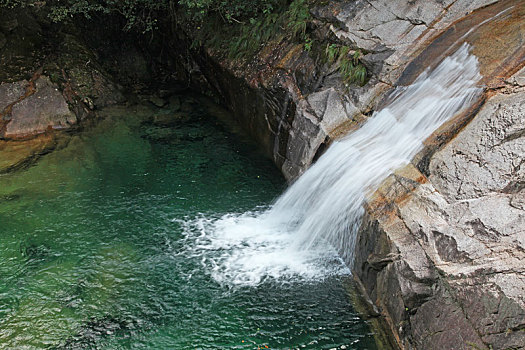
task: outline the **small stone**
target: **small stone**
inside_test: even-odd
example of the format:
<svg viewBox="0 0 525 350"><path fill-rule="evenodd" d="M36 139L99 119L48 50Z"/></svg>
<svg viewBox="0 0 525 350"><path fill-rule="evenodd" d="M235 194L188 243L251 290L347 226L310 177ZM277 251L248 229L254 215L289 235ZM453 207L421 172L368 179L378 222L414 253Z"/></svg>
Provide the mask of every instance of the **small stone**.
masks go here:
<svg viewBox="0 0 525 350"><path fill-rule="evenodd" d="M166 105L166 100L165 100L158 96L154 95L149 98L149 102L150 102L156 106L158 107L162 107Z"/></svg>
<svg viewBox="0 0 525 350"><path fill-rule="evenodd" d="M95 106L93 100L89 97L85 96L82 101L90 110L94 110Z"/></svg>
<svg viewBox="0 0 525 350"><path fill-rule="evenodd" d="M512 84L518 86L525 86L525 67L524 67L510 78L509 81ZM1 42L1 37L0 40Z"/></svg>
<svg viewBox="0 0 525 350"><path fill-rule="evenodd" d="M519 192L521 193L514 194L511 199L510 204L513 207L517 209L520 209L525 211L525 192Z"/></svg>

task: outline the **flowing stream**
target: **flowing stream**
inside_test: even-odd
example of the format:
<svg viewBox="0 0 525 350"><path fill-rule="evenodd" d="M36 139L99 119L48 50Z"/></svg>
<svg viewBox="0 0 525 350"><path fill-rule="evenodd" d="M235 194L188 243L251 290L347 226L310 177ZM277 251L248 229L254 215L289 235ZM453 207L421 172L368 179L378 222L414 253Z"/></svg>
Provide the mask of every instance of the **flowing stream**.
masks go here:
<svg viewBox="0 0 525 350"><path fill-rule="evenodd" d="M271 164L236 136L229 133L193 100L191 113L148 107L115 109L95 127L71 138L67 146L46 156L32 167L0 176L0 349L25 348L168 349L297 349L375 349L375 342L367 324L352 310L345 287L350 271L341 256L351 262L355 234L361 220L365 198L395 169L410 161L425 140L439 125L467 107L480 95L477 59L463 46L431 72L424 72L411 86L397 88L386 107L372 116L359 130L330 146L323 156L275 201L284 183Z"/></svg>
<svg viewBox="0 0 525 350"><path fill-rule="evenodd" d="M391 173L397 168L408 163L423 146L423 141L442 124L456 114L470 107L482 90L477 86L481 78L477 58L469 53L469 48L465 43L453 55L446 58L432 71L423 72L410 86L397 88L392 94L385 108L375 114L358 130L342 140L333 143L321 157L267 210L236 215L229 214L218 220L201 218L192 223L202 230L202 244L197 247L205 255L208 250L221 250L221 255L214 254L209 267L217 281L224 283L256 285L267 278L288 280L292 278L316 279L348 272L338 256L351 263L356 234L364 213L363 204L368 193L373 190Z"/></svg>

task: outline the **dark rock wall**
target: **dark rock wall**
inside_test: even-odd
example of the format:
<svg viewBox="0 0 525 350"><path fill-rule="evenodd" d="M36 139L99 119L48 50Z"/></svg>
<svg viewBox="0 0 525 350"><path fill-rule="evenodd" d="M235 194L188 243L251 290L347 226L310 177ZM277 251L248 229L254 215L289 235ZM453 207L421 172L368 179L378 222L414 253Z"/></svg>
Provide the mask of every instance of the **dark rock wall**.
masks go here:
<svg viewBox="0 0 525 350"><path fill-rule="evenodd" d="M226 62L217 60L207 53L197 56L195 60L208 85L222 103L230 108L233 117L254 140L265 154L266 153L281 170L291 153L297 158L292 160L304 167L304 146L317 136L319 128L315 121L296 119L298 104L302 95L300 84L305 89L315 81L317 74L316 67L311 58L306 55L301 55L299 50L299 57L294 57L294 61L288 61L284 54L288 49L297 50L297 45L285 43L283 47L278 47L268 56L262 58L263 62L260 62L247 73L231 70L224 66ZM294 79L290 76L290 72L294 72L299 65L308 66L301 82ZM289 139L294 137L301 137L303 141L302 149L296 149L291 152L289 148ZM304 124L302 128L303 134L294 134L294 127L298 122ZM289 172L297 174L298 168L290 167ZM271 63L282 67L276 68L267 61L280 61Z"/></svg>

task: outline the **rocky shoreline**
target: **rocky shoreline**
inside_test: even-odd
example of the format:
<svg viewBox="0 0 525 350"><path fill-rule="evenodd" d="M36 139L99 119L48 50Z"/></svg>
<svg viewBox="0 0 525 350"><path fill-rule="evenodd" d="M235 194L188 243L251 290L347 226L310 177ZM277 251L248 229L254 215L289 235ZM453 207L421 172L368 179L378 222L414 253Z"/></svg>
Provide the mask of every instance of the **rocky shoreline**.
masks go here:
<svg viewBox="0 0 525 350"><path fill-rule="evenodd" d="M257 76L247 74L245 70L253 70L254 61L240 65L215 57L211 50L202 71L207 80L221 95L239 119L269 153L288 179L293 180L317 158L332 140L355 129L382 103L383 96L396 84L407 84L425 68L436 63L462 43L467 41L480 62L486 93L470 111L446 124L425 142L425 148L410 165L388 178L368 202L352 265L355 277L374 314L383 319L396 347L406 349L523 349L525 345L525 283L523 267L525 245L523 228L525 224L523 159L525 155L524 122L524 71L515 72L525 65L524 29L520 22L525 12L525 5L515 1L417 1L413 2L367 1L348 2L340 1L312 9L317 35L334 35L342 41L367 52L363 59L372 75L364 87L345 87L331 66L319 65L303 53L288 54L294 50L287 42L273 45L271 51L263 49L255 61L261 68Z"/></svg>
<svg viewBox="0 0 525 350"><path fill-rule="evenodd" d="M234 118L274 162L288 180L292 181L320 156L332 141L355 130L380 106L393 86L410 83L423 69L437 63L451 50L466 41L479 59L485 86L485 95L467 114L454 118L426 141L424 150L408 165L388 178L368 202L353 261L349 262L371 312L381 320L395 347L406 349L525 349L525 232L525 177L523 161L525 157L525 29L521 23L525 13L525 5L518 0L374 1L358 0L321 3L310 9L312 34L318 48L306 53L302 45L286 40L267 43L251 60L230 60L209 47L193 51L192 63L172 63L180 71L193 77L199 88L209 91L233 112ZM45 23L29 14L20 13L15 20L5 18L0 29L1 62L0 67L0 173L24 167L42 155L67 142L64 131L74 130L97 114L96 110L126 101L118 79L100 63L100 56L74 33L58 31L53 41L43 35ZM368 71L368 81L363 87L344 84L336 65L320 59L325 46L335 43L365 52L361 59ZM136 47L126 59L133 69L124 80L148 76L148 61Z"/></svg>

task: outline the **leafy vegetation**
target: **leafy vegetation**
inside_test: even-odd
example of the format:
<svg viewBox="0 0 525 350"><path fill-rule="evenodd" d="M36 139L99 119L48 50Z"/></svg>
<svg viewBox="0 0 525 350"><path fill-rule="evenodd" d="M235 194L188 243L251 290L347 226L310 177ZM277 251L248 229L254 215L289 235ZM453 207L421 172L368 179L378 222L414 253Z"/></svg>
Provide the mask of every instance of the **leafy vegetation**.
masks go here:
<svg viewBox="0 0 525 350"><path fill-rule="evenodd" d="M10 8L21 7L31 6L33 5L35 1L25 0L27 1L21 0L0 0L0 7Z"/></svg>
<svg viewBox="0 0 525 350"><path fill-rule="evenodd" d="M286 17L288 21L287 26L291 30L291 34L293 38L299 38L305 40L307 39L306 28L307 30L307 24L311 17L308 6L306 0L296 0L291 3L287 12L286 13Z"/></svg>
<svg viewBox="0 0 525 350"><path fill-rule="evenodd" d="M256 53L268 41L285 39L302 44L305 51L315 51L322 56L322 48L317 47L309 32L308 25L312 20L309 8L309 0L138 0L0 0L0 8L16 8L32 6L45 9L49 17L56 22L63 21L76 16L82 16L88 19L95 15L108 14L117 14L125 18L124 30L135 30L146 32L156 29L162 21L180 22L191 32L197 46L204 45L223 51L232 59L248 58ZM324 54L329 64L337 64L344 83L364 85L367 79L367 70L360 60L362 54L360 50L351 51L347 45L327 44Z"/></svg>
<svg viewBox="0 0 525 350"><path fill-rule="evenodd" d="M344 83L348 85L351 84L357 84L361 86L365 84L367 80L367 70L360 60L362 54L361 50L351 51L348 46L332 44L327 44L325 51L326 58L329 64L337 63Z"/></svg>
<svg viewBox="0 0 525 350"><path fill-rule="evenodd" d="M168 0L49 0L45 1L37 0L0 0L0 8L22 8L33 7L38 8L44 11L53 22L60 22L78 15L82 15L90 20L93 15L115 13L121 15L126 19L126 30L134 29L135 30L148 31L154 29L159 19L164 16L169 9L172 1Z"/></svg>
<svg viewBox="0 0 525 350"><path fill-rule="evenodd" d="M251 17L240 29L238 35L234 36L236 39L232 40L228 37L228 48L229 56L233 58L247 57L254 54L262 45L272 39L278 39L287 38L304 44L304 48L309 51L312 47L312 41L308 35L307 30L307 24L311 18L306 0L294 0L289 5L282 2L273 4L276 6L270 11L266 11L255 17Z"/></svg>
<svg viewBox="0 0 525 350"><path fill-rule="evenodd" d="M255 17L262 13L267 14L272 13L278 4L279 0L231 0L227 1L221 0L178 0L178 5L183 7L188 15L190 15L193 20L202 21L206 19L206 17L214 14L218 14L223 19L228 22L233 22L242 23L247 19Z"/></svg>
<svg viewBox="0 0 525 350"><path fill-rule="evenodd" d="M235 56L245 56L256 51L263 42L281 34L295 40L300 40L304 43L306 48L311 49L312 42L307 35L307 24L311 17L308 7L307 0L224 0L49 0L45 1L33 0L0 0L0 7L8 8L37 7L43 9L54 22L60 22L76 16L82 16L89 19L93 16L104 14L117 14L123 17L126 22L124 29L146 32L156 29L161 21L175 19L190 25L189 29L206 35L206 29L214 36L218 33L210 23L217 22L222 29L226 29L229 33L227 39L230 53ZM231 37L238 38L232 41Z"/></svg>
<svg viewBox="0 0 525 350"><path fill-rule="evenodd" d="M201 22L206 20L208 16L217 14L227 22L237 22L242 23L246 19L258 16L263 13L271 13L279 0L148 0L50 0L46 1L34 0L0 0L0 7L10 8L34 6L44 8L48 11L49 16L53 21L58 22L78 15L82 15L89 19L92 15L101 14L116 13L123 16L127 22L125 29L129 30L133 29L137 30L148 31L156 28L159 21L168 17L181 8L193 21Z"/></svg>

